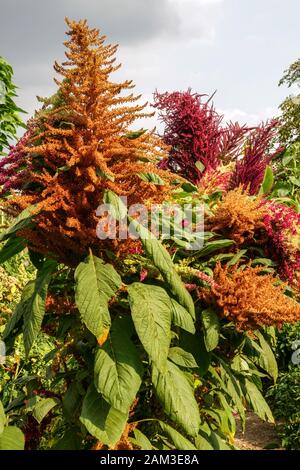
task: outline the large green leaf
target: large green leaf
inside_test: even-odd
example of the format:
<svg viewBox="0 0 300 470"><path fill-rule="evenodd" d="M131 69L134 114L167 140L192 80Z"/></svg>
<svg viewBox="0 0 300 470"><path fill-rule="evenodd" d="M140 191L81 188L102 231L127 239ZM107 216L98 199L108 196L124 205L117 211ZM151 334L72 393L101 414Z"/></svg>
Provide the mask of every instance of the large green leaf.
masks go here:
<svg viewBox="0 0 300 470"><path fill-rule="evenodd" d="M25 307L28 303L33 294L34 290L35 281L29 281L23 289L20 302L19 303L16 307L14 312L9 319L5 327L4 333L3 334L3 338L6 339L18 324L24 314L25 310Z"/></svg>
<svg viewBox="0 0 300 470"><path fill-rule="evenodd" d="M4 410L1 400L0 402L0 435L3 432L5 424L6 424L6 419Z"/></svg>
<svg viewBox="0 0 300 470"><path fill-rule="evenodd" d="M255 334L258 338L263 352L263 354L259 355L259 363L262 368L273 378L274 382L275 383L278 377L278 368L276 359L272 350L270 346L266 340L261 332L255 330Z"/></svg>
<svg viewBox="0 0 300 470"><path fill-rule="evenodd" d="M122 280L112 265L106 264L99 258L91 254L84 261L78 265L75 274L75 297L76 303L81 315L82 320L86 326L98 339L109 329L111 321L108 306L109 301L120 287L122 283Z"/></svg>
<svg viewBox="0 0 300 470"><path fill-rule="evenodd" d="M65 432L63 436L51 447L51 450L66 450L70 451L75 450L81 450L82 448L82 434L80 429L75 427L67 427Z"/></svg>
<svg viewBox="0 0 300 470"><path fill-rule="evenodd" d="M25 249L25 240L20 237L12 236L14 237L9 238L5 245L4 245L0 251L0 264L4 263L6 261L20 252Z"/></svg>
<svg viewBox="0 0 300 470"><path fill-rule="evenodd" d="M200 422L199 408L194 396L192 387L185 375L176 365L168 361L167 364L167 369L165 373L161 373L153 363L152 370L152 381L158 397L162 404L166 413L174 422L178 424L191 436L196 436L199 430Z"/></svg>
<svg viewBox="0 0 300 470"><path fill-rule="evenodd" d="M211 309L207 309L202 312L201 318L202 322L204 331L204 340L207 351L209 352L213 350L217 347L219 341L220 327L219 319L215 312Z"/></svg>
<svg viewBox="0 0 300 470"><path fill-rule="evenodd" d="M262 183L259 192L260 195L264 195L268 194L271 190L273 186L274 182L274 177L272 168L269 166L267 166L265 170L263 182Z"/></svg>
<svg viewBox="0 0 300 470"><path fill-rule="evenodd" d="M195 328L194 321L192 317L188 311L177 302L173 299L170 299L171 303L172 319L172 323L177 326L192 334L196 333L195 332Z"/></svg>
<svg viewBox="0 0 300 470"><path fill-rule="evenodd" d="M102 443L111 447L117 443L121 436L127 423L128 415L127 413L123 413L119 410L117 410L109 405L97 391L93 385L91 385L88 390L83 402L80 420L90 434L102 442Z"/></svg>
<svg viewBox="0 0 300 470"><path fill-rule="evenodd" d="M186 351L179 347L171 347L169 351L169 359L173 362L181 367L188 368L198 368L198 365L194 358L192 354Z"/></svg>
<svg viewBox="0 0 300 470"><path fill-rule="evenodd" d="M33 410L33 415L36 420L40 424L42 421L46 416L59 402L59 400L54 398L41 398L34 407Z"/></svg>
<svg viewBox="0 0 300 470"><path fill-rule="evenodd" d="M130 221L133 226L140 235L143 246L148 256L149 256L153 263L161 273L170 290L174 296L183 307L186 308L193 318L195 318L195 310L192 298L182 282L182 281L175 269L171 257L160 241L151 235L151 233L134 219L130 219Z"/></svg>
<svg viewBox="0 0 300 470"><path fill-rule="evenodd" d="M0 241L6 240L18 231L26 227L27 228L31 225L32 221L33 214L36 208L36 206L30 206L20 213L14 220L13 224L8 228L0 234Z"/></svg>
<svg viewBox="0 0 300 470"><path fill-rule="evenodd" d="M57 265L54 261L48 259L37 273L36 279L30 286L32 290L32 293L28 299L22 300L19 307L23 312L24 319L23 330L23 335L25 351L27 357L33 344L40 330L45 312L45 304L49 282L51 281L51 276ZM28 291L29 289L29 283L28 285Z"/></svg>
<svg viewBox="0 0 300 470"><path fill-rule="evenodd" d="M196 437L195 442L196 446L198 450L232 450L232 448L226 443L224 439L223 439L215 432L209 429L210 430L204 431L200 430L199 435Z"/></svg>
<svg viewBox="0 0 300 470"><path fill-rule="evenodd" d="M170 290L182 306L186 308L194 319L195 315L194 303L191 296L185 287L175 269L170 255L160 242L149 230L134 219L128 216L128 221L130 225L140 237L141 241L146 252L154 264L161 273ZM117 219L124 219L127 214L127 210L124 204L116 194L109 190L105 192L104 201L111 204L115 210Z"/></svg>
<svg viewBox="0 0 300 470"><path fill-rule="evenodd" d="M164 432L170 437L173 442L176 449L177 450L197 450L193 443L191 442L176 430L167 424L161 421L159 421L159 423L163 431Z"/></svg>
<svg viewBox="0 0 300 470"><path fill-rule="evenodd" d="M9 426L4 428L4 430L0 436L0 451L5 450L22 450L24 449L25 441L24 435L20 429L14 426Z"/></svg>
<svg viewBox="0 0 300 470"><path fill-rule="evenodd" d="M213 252L217 251L221 249L226 248L236 243L232 240L223 239L225 240L218 240L210 242L207 243L202 249L195 253L195 257L199 258L207 256Z"/></svg>
<svg viewBox="0 0 300 470"><path fill-rule="evenodd" d="M139 446L141 449L142 450L153 450L153 447L151 443L147 437L138 429L135 429L134 432L135 440L135 444Z"/></svg>
<svg viewBox="0 0 300 470"><path fill-rule="evenodd" d="M131 308L132 316L136 331L143 346L152 361L155 362L156 366L163 371L166 365L171 338L171 312L170 299L165 290L158 286L148 285L140 283L133 283L128 287L129 300Z"/></svg>
<svg viewBox="0 0 300 470"><path fill-rule="evenodd" d="M240 416L243 431L245 427L245 407L243 403L243 393L240 386L239 381L235 377L232 371L228 365L223 360L219 358L221 364L220 369L221 373L221 377L223 384L225 392L227 392L235 406Z"/></svg>
<svg viewBox="0 0 300 470"><path fill-rule="evenodd" d="M152 172L147 172L149 173L138 173L138 175L143 181L151 183L157 185L165 185L165 183L162 178L158 175Z"/></svg>
<svg viewBox="0 0 300 470"><path fill-rule="evenodd" d="M114 322L108 337L103 347L98 349L96 353L95 364L95 385L98 391L111 406L125 413L127 413L138 391L141 384L143 371L142 363L135 347L130 338L132 330L130 327L129 319L125 317L118 317Z"/></svg>
<svg viewBox="0 0 300 470"><path fill-rule="evenodd" d="M254 411L260 418L269 422L274 423L274 419L271 411L266 401L263 396L259 390L253 382L246 378L245 378L244 382L244 386L248 402L250 403Z"/></svg>

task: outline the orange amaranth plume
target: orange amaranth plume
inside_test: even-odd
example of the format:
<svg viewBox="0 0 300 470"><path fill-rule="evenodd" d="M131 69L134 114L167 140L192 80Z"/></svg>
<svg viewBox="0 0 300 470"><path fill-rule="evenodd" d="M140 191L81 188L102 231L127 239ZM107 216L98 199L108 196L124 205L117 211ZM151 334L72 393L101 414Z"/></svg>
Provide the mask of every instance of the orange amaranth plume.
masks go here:
<svg viewBox="0 0 300 470"><path fill-rule="evenodd" d="M73 265L91 248L96 255L112 247L96 238L97 219L96 210L103 198L104 190L110 189L119 195L128 196L128 204L137 203L149 204L162 202L171 191L171 180L177 178L171 173L157 169L156 165L160 158L165 156L166 148L153 132L132 132L129 127L138 119L150 115L143 112L145 105L135 104L140 97L127 92L133 87L132 82L115 83L110 80L110 75L120 67L114 63L117 46L105 45L105 37L99 35L99 31L88 27L86 21L66 21L69 27L70 40L65 43L67 60L60 65L55 63L55 71L63 77L61 81L55 79L59 91L50 99L42 100L45 104L29 124L31 136L23 150L28 170L22 176L22 184L18 192L8 202L8 210L14 209L16 214L33 203L37 205L37 214L34 218L35 228L22 230L20 234L28 240L31 249L52 256L69 265ZM163 176L165 184L157 185L142 180L137 173L150 172Z"/></svg>
<svg viewBox="0 0 300 470"><path fill-rule="evenodd" d="M214 284L209 288L198 289L198 295L205 303L214 307L220 316L234 322L238 330L244 330L255 329L263 325L272 326L281 326L285 321L290 323L300 321L300 305L291 298L284 294L284 285L278 285L278 280L271 275L262 275L263 268L248 266L246 269L237 271L237 266L229 268L218 263L214 271Z"/></svg>
<svg viewBox="0 0 300 470"><path fill-rule="evenodd" d="M217 207L214 215L208 220L206 225L207 229L220 233L224 236L232 239L239 245L253 240L253 238L259 236L261 231L264 227L263 218L267 210L262 205L261 198L257 197L255 199L249 196L248 192L239 187L225 194Z"/></svg>

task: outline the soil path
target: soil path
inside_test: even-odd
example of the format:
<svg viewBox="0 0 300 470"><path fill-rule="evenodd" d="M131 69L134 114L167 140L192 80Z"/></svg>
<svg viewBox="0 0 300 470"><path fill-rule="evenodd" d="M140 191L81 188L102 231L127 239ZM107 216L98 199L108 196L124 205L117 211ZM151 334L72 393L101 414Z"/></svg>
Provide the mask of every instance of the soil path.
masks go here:
<svg viewBox="0 0 300 470"><path fill-rule="evenodd" d="M237 422L237 430L235 440L235 445L237 449L242 450L262 450L267 449L280 450L280 439L276 432L275 425L270 423L265 422L260 419L252 412L248 412L246 416L246 429L244 435L242 432L240 422Z"/></svg>

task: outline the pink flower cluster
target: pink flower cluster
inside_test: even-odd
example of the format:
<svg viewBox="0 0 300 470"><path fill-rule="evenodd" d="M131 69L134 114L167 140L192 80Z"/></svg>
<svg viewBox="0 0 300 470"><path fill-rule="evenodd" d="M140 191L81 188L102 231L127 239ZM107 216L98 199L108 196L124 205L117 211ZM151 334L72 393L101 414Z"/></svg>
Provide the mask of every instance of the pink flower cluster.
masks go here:
<svg viewBox="0 0 300 470"><path fill-rule="evenodd" d="M231 184L231 190L241 185L245 188L249 188L249 193L252 195L257 193L263 180L266 167L277 155L283 152L283 147L277 148L274 152L269 152L269 150L272 145L272 141L276 134L276 130L278 125L278 121L272 120L266 123L263 123L259 126L253 129L247 137L243 154L243 158L237 161L234 173L233 174Z"/></svg>
<svg viewBox="0 0 300 470"><path fill-rule="evenodd" d="M264 222L269 239L269 245L268 247L269 253L278 264L278 269L280 274L283 279L288 281L292 285L300 292L300 214L296 212L294 208L281 204L273 202L266 202L266 206L268 211L264 218Z"/></svg>
<svg viewBox="0 0 300 470"><path fill-rule="evenodd" d="M21 188L24 181L24 177L30 169L26 161L26 154L23 149L27 144L31 134L28 130L24 135L18 142L16 145L11 147L8 155L0 160L0 187L2 187L0 190L0 197L10 190L17 190Z"/></svg>
<svg viewBox="0 0 300 470"><path fill-rule="evenodd" d="M231 123L226 127L222 127L223 116L217 113L210 101L201 101L204 95L192 94L190 88L187 92L155 93L154 98L155 102L154 106L159 112L159 119L166 125L162 138L167 145L171 147L169 157L161 162L160 168L170 168L173 172L177 172L190 181L196 184L201 180L204 172L218 167L225 156L235 159L239 154L247 129L236 123Z"/></svg>

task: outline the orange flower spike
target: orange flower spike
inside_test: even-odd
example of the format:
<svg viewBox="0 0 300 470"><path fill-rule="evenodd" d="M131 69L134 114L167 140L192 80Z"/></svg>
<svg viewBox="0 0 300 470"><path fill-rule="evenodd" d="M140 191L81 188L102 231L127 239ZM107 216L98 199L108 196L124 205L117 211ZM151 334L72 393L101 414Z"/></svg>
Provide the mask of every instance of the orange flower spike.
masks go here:
<svg viewBox="0 0 300 470"><path fill-rule="evenodd" d="M271 326L280 326L285 322L291 323L300 321L300 304L284 294L285 285L278 285L279 280L271 275L262 275L263 268L259 267L254 268L250 266L243 270L238 271L236 266L229 268L218 263L214 271L214 284L211 289L203 288L198 289L199 298L203 300L206 304L212 305L221 316L235 323L238 330L247 330L259 328L264 325Z"/></svg>
<svg viewBox="0 0 300 470"><path fill-rule="evenodd" d="M38 204L39 214L34 218L35 228L33 234L30 229L22 231L32 249L55 257L66 264L73 265L90 249L100 256L105 252L107 242L99 240L96 235L97 220L95 212L102 200L104 190L110 188L120 195L129 195L130 201L139 203L162 202L174 187L170 183L175 176L164 171L165 186L156 187L141 180L136 173L150 171L158 175L163 173L155 167L158 159L165 156L166 146L150 131L135 139L125 137L130 133L130 125L140 118L151 115L143 112L146 105L135 104L140 97L127 92L133 88L132 82L112 83L109 75L120 67L114 63L117 46L104 45L105 38L95 29L89 29L85 20L77 22L66 20L70 30L67 34L71 37L65 44L67 60L60 65L55 63L54 69L62 76L62 80L55 80L59 87L58 92L44 103L42 108L31 121L32 136L25 149L29 172L21 179L25 183L9 202L12 211L17 213L31 204ZM152 165L137 163L142 159L147 159ZM124 242L116 242L116 252L119 244Z"/></svg>
<svg viewBox="0 0 300 470"><path fill-rule="evenodd" d="M225 195L219 204L214 215L207 221L206 226L210 231L220 232L225 236L231 238L239 245L252 240L259 230L264 228L263 218L266 213L266 209L261 205L261 198L251 198L246 191L240 187L225 194Z"/></svg>

